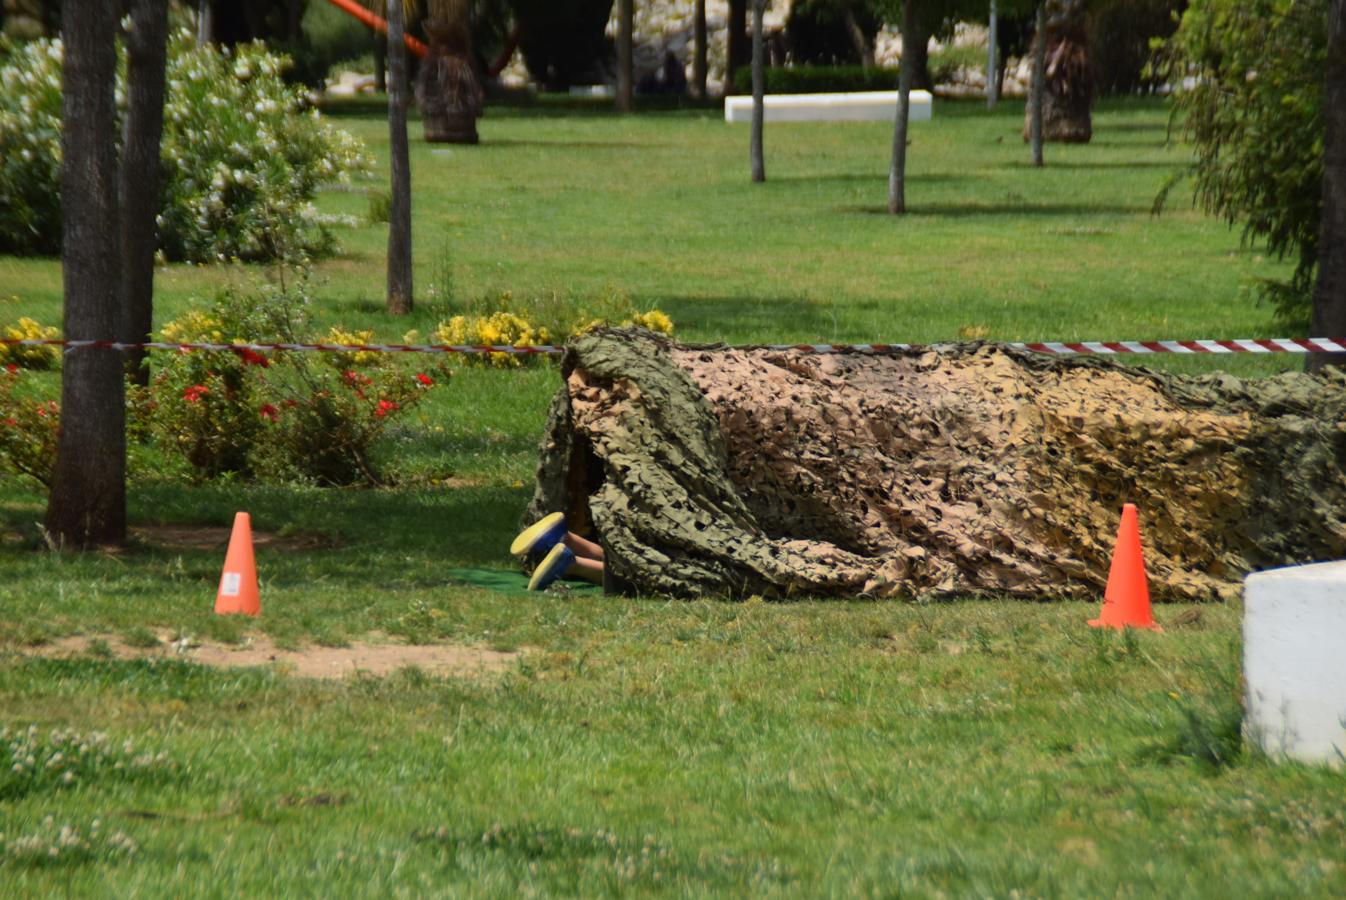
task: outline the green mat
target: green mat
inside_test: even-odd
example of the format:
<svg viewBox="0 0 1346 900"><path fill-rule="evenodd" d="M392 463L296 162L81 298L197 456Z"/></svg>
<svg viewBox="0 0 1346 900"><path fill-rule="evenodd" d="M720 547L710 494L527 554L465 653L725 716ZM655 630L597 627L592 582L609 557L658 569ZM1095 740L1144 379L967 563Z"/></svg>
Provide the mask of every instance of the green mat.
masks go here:
<svg viewBox="0 0 1346 900"><path fill-rule="evenodd" d="M447 570L447 577L453 582L489 590L504 594L521 594L536 593L527 591L529 577L518 571L477 568L454 568ZM601 591L601 587L588 582L567 580L556 582L567 592L590 592Z"/></svg>

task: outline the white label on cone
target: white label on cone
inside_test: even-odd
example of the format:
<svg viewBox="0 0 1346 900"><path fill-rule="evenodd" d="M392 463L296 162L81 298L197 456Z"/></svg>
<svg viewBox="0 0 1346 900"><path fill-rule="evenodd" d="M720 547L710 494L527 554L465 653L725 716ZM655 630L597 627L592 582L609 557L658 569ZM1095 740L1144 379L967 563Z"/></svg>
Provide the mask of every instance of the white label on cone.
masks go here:
<svg viewBox="0 0 1346 900"><path fill-rule="evenodd" d="M227 572L223 574L220 590L221 595L231 597L238 596L240 592L241 582L241 573L233 572Z"/></svg>

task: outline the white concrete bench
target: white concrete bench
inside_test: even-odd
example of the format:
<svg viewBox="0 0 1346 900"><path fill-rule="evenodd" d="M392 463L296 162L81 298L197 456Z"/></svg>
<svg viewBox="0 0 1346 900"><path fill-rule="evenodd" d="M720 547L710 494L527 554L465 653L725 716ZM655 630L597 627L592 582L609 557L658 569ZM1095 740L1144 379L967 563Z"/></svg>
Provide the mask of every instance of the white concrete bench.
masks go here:
<svg viewBox="0 0 1346 900"><path fill-rule="evenodd" d="M1342 766L1346 761L1346 561L1271 570L1251 575L1245 580L1244 671L1247 687L1247 714L1244 730L1249 742L1275 757Z"/></svg>
<svg viewBox="0 0 1346 900"><path fill-rule="evenodd" d="M764 97L764 113L766 122L894 121L896 115L898 91L822 94L769 94ZM751 122L753 101L751 96L731 96L725 98L725 120L730 123ZM932 116L932 97L929 92L913 90L909 96L910 108L908 121L929 121Z"/></svg>

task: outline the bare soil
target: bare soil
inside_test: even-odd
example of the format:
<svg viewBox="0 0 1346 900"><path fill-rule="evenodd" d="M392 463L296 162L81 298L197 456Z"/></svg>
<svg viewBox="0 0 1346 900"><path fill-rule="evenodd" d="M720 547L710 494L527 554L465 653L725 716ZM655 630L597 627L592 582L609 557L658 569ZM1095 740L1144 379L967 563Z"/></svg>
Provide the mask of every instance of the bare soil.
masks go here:
<svg viewBox="0 0 1346 900"><path fill-rule="evenodd" d="M97 653L124 660L157 658L188 661L221 668L272 666L283 672L300 677L337 680L353 676L384 676L406 668L416 668L428 674L466 678L486 678L504 673L528 651L498 651L483 647L454 644L411 645L379 642L353 642L345 647L310 646L299 649L282 649L265 635L251 635L238 645L202 640L174 641L171 634L161 634L158 647L136 647L115 636L71 636L20 651L25 655L46 658L71 658Z"/></svg>

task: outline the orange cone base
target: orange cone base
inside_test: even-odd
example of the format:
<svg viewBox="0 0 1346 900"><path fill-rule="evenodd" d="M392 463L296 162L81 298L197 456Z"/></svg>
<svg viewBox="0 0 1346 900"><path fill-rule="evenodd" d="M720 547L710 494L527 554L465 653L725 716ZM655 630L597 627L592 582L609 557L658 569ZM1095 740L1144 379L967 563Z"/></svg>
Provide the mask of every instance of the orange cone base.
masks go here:
<svg viewBox="0 0 1346 900"><path fill-rule="evenodd" d="M1165 630L1160 625L1154 622L1144 623L1112 623L1101 619L1089 620L1087 624L1091 627L1096 628L1111 628L1119 630L1127 628L1137 628L1149 630L1161 633Z"/></svg>

